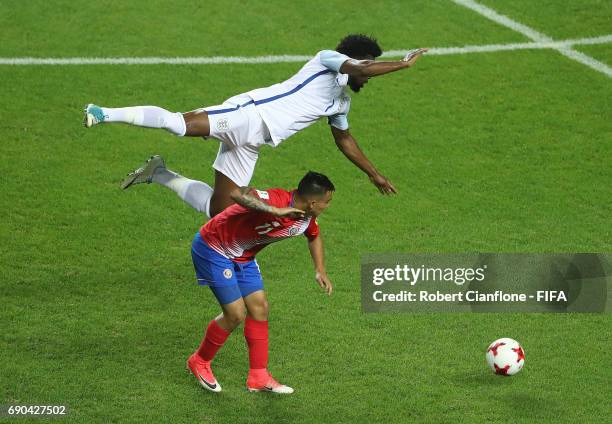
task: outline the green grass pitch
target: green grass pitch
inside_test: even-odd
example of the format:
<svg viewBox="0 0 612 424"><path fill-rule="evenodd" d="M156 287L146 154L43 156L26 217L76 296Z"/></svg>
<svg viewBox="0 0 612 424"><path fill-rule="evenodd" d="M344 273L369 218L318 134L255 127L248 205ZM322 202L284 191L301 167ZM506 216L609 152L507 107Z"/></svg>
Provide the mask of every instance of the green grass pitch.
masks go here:
<svg viewBox="0 0 612 424"><path fill-rule="evenodd" d="M164 132L117 125L84 130L80 110L88 101L110 106L150 104L181 111L218 103L235 94L288 78L302 64L99 66L0 66L0 117L1 155L0 286L2 293L0 355L1 404L63 404L70 413L58 422L356 423L603 422L611 415L610 316L583 314L362 314L360 304L359 263L363 252L608 252L612 250L612 79L552 50L523 50L478 54L426 56L413 69L374 79L354 98L349 116L351 130L372 161L398 186L398 196L381 197L369 181L337 151L325 122L320 122L273 149L263 149L252 184L257 187L292 187L309 168L328 174L338 189L331 207L320 219L334 295L329 299L316 286L305 240L291 240L270 247L258 256L271 306L270 368L278 378L296 388L296 394L285 398L246 392L247 353L241 330L232 335L215 360L215 373L225 389L220 395L205 392L184 369L186 358L198 344L206 324L219 310L209 290L196 286L189 243L204 218L160 186L139 186L122 193L118 186L121 177L153 153L164 155L171 169L210 182L217 142L179 138ZM1 57L254 56L272 54L310 54L334 46L344 33L375 33L384 50L528 42L526 38L450 1L308 2L33 1L0 3ZM610 34L612 3L604 1L516 1L486 0L485 4L556 39L592 37ZM499 378L487 371L483 349L498 337L516 337L527 350L525 370L513 378ZM612 67L610 44L575 47Z"/></svg>

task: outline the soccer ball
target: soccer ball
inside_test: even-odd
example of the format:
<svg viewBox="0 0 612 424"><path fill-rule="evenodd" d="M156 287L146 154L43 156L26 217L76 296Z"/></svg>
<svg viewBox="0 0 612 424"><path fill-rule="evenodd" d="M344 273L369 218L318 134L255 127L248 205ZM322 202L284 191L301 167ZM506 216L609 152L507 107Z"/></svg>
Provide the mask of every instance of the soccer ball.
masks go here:
<svg viewBox="0 0 612 424"><path fill-rule="evenodd" d="M500 375L510 376L516 374L523 368L525 360L524 350L517 341L509 338L501 338L490 344L486 352L486 359L493 372Z"/></svg>

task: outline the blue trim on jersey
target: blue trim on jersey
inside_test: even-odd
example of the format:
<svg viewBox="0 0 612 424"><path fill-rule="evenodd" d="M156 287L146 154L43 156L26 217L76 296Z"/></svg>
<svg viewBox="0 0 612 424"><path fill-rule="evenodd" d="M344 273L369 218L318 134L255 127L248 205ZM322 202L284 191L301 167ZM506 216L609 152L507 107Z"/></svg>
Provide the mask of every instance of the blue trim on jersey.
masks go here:
<svg viewBox="0 0 612 424"><path fill-rule="evenodd" d="M206 114L211 115L230 112L238 110L239 108L247 106L254 103L254 102L255 101L251 100L250 101L245 103L241 105L239 105L233 108L229 108L216 110L208 111L208 109Z"/></svg>
<svg viewBox="0 0 612 424"><path fill-rule="evenodd" d="M311 76L303 82L291 90L285 93L280 94L272 97L255 101L256 105L267 103L287 96L293 94L301 89L313 80L318 77L327 73L333 73L334 71L327 69L319 72Z"/></svg>
<svg viewBox="0 0 612 424"><path fill-rule="evenodd" d="M327 69L315 74L311 76L291 90L285 93L274 96L256 101L252 100L242 105L239 105L233 108L229 108L209 111L207 109L207 114L211 115L236 111L241 107L243 107L252 104L258 105L267 103L287 96L293 94L301 89L313 80L319 76L323 75L327 73L333 73L334 71Z"/></svg>
<svg viewBox="0 0 612 424"><path fill-rule="evenodd" d="M325 109L325 113L326 112L335 104L335 99L333 99L332 104Z"/></svg>

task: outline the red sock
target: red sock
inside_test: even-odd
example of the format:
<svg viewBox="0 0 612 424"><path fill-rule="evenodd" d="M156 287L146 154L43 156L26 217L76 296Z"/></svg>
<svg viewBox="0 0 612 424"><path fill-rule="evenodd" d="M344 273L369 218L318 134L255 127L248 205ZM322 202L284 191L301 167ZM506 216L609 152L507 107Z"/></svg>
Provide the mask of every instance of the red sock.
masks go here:
<svg viewBox="0 0 612 424"><path fill-rule="evenodd" d="M202 341L200 346L197 351L198 355L203 359L207 361L211 361L217 352L223 345L230 334L218 324L216 320L213 319L209 324L204 338Z"/></svg>
<svg viewBox="0 0 612 424"><path fill-rule="evenodd" d="M268 363L268 321L258 321L248 317L245 319L244 334L248 346L249 354L250 371L257 370L266 370Z"/></svg>

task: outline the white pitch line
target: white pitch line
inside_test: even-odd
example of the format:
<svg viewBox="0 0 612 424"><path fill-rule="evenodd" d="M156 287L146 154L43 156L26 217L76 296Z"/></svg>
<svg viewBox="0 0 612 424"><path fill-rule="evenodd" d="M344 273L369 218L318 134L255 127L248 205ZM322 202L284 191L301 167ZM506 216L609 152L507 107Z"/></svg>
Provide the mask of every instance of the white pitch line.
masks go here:
<svg viewBox="0 0 612 424"><path fill-rule="evenodd" d="M167 64L176 65L187 64L191 65L226 64L230 63L245 64L280 63L303 62L310 60L313 56L299 55L278 55L274 56L264 56L242 57L235 56L199 57L129 57L107 58L86 58L82 57L64 58L34 58L30 57L12 58L0 58L0 65L152 65ZM612 42L612 34L597 37L556 41L533 42L504 44L478 45L459 47L439 47L429 49L427 55L448 55L534 49L553 49L561 51L575 45L583 45L604 44ZM392 50L384 52L383 57L400 57L405 55L407 50Z"/></svg>
<svg viewBox="0 0 612 424"><path fill-rule="evenodd" d="M531 40L538 42L548 42L553 41L551 38L539 32L534 29L515 21L508 17L499 13L492 9L478 3L472 0L450 0L457 4L470 9L501 25L511 29L524 35Z"/></svg>
<svg viewBox="0 0 612 424"><path fill-rule="evenodd" d="M555 49L563 55L569 58L579 62L596 70L603 73L612 78L612 68L606 64L597 60L594 58L583 53L568 47L563 48Z"/></svg>
<svg viewBox="0 0 612 424"><path fill-rule="evenodd" d="M285 55L272 56L237 57L229 56L201 57L123 57L109 58L93 57L89 58L83 57L61 58L34 58L30 57L14 58L0 58L0 65L147 65L170 64L174 65L187 64L226 64L230 63L249 64L296 62L303 62L311 59L313 56Z"/></svg>
<svg viewBox="0 0 612 424"><path fill-rule="evenodd" d="M513 20L507 16L503 15L488 7L478 3L473 0L450 0L459 5L468 8L493 21L499 24L522 34L537 43L554 43L554 40L548 36L530 27ZM571 59L579 62L593 69L603 73L609 77L612 77L612 68L605 64L587 55L572 49L570 46L550 47L563 55Z"/></svg>
<svg viewBox="0 0 612 424"><path fill-rule="evenodd" d="M612 42L612 35L606 35L597 37L556 41L533 42L521 43L481 45L476 45L460 47L442 47L429 49L427 55L444 55L491 52L516 50L537 49L556 49L580 45L606 44ZM405 56L405 50L392 50L384 53L382 57Z"/></svg>

